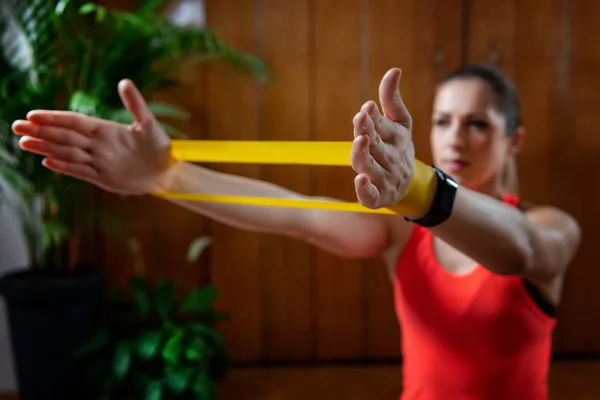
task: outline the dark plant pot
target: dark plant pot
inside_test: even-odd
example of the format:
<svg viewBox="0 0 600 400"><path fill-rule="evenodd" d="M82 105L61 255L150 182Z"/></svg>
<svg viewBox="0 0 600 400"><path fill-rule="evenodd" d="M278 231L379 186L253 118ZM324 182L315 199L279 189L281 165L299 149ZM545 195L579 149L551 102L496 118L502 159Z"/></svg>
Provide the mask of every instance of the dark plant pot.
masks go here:
<svg viewBox="0 0 600 400"><path fill-rule="evenodd" d="M85 400L85 392L81 386L80 371L74 353L77 346L90 335L98 321L102 299L104 273L102 269L90 266L80 266L72 272L50 272L30 270L23 270L5 275L0 279L0 293L6 302L10 334L15 363L20 400Z"/></svg>

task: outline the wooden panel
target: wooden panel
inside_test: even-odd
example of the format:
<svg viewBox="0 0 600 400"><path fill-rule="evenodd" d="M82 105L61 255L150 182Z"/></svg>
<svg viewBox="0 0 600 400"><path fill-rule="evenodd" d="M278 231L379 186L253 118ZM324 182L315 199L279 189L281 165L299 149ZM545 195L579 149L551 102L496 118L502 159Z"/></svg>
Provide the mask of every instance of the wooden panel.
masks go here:
<svg viewBox="0 0 600 400"><path fill-rule="evenodd" d="M519 174L523 196L531 201L556 203L560 190L556 179L557 163L552 161L561 156L563 149L564 126L561 122L564 116L561 100L561 92L563 86L560 68L564 47L561 27L566 21L562 11L563 0L541 0L525 2L493 0L495 1L477 0L470 3L469 62L496 59L501 68L514 80L520 90L524 125L527 131L525 143L519 158ZM536 168L543 164L545 168Z"/></svg>
<svg viewBox="0 0 600 400"><path fill-rule="evenodd" d="M600 334L600 325L595 319L584 317L599 312L599 295L594 283L598 274L588 267L596 262L595 231L600 219L600 213L594 211L599 193L597 186L588 184L587 172L593 170L600 146L597 136L589 133L595 130L600 81L596 72L600 66L600 52L594 44L600 37L594 19L589 17L600 10L598 3L593 1L547 0L520 2L478 0L471 2L469 48L472 61L488 58L490 49L498 49L498 63L515 81L521 93L524 123L527 133L524 147L519 157L519 173L520 187L523 197L534 202L554 204L574 214L582 225L584 238L581 250L572 264L566 281L554 346L554 352L597 352L600 348L597 338Z"/></svg>
<svg viewBox="0 0 600 400"><path fill-rule="evenodd" d="M516 1L490 0L472 0L469 4L468 20L466 22L468 29L468 36L465 44L466 58L467 62L486 61L498 65L510 76L514 76L516 58L515 60L516 24L519 17L528 17L521 14L517 15Z"/></svg>
<svg viewBox="0 0 600 400"><path fill-rule="evenodd" d="M413 74L414 37L415 0L396 1L392 0L378 1L370 0L369 4L368 23L366 56L368 69L364 93L361 100L363 103L370 99L376 101L379 105L378 88L381 80L386 71L393 67L401 67L406 74ZM378 258L366 262L365 282L366 312L366 357L388 358L400 356L400 340L398 324L395 315L393 293L388 269ZM402 82L402 94L405 101L409 101L410 93L410 80Z"/></svg>
<svg viewBox="0 0 600 400"><path fill-rule="evenodd" d="M261 126L262 137L266 140L311 140L311 115L310 32L309 0L284 1L278 0L261 1L261 56L274 74L272 81L265 87ZM313 316L319 311L313 307L312 285L313 273L311 254L312 248L303 242L283 237L264 235L262 242L261 258L263 294L263 358L269 360L310 360L313 349ZM307 195L311 189L311 168L303 166L270 166L263 167L260 178Z"/></svg>
<svg viewBox="0 0 600 400"><path fill-rule="evenodd" d="M462 1L456 0L442 2L430 0L377 1L371 0L369 4L367 43L367 58L368 72L366 90L368 99L378 100L378 89L381 79L387 70L393 67L400 67L403 71L401 91L404 100L415 121L413 134L418 158L426 161L430 160L429 139L432 101L436 83L436 72L445 73L451 68L456 68L460 64ZM394 311L393 294L387 269L379 260L368 260L365 274L366 288L366 324L367 328L366 349L366 357L389 358L398 357L400 352L400 332ZM436 65L436 56L440 51L445 56ZM422 26L433 26L437 29L422 30Z"/></svg>
<svg viewBox="0 0 600 400"><path fill-rule="evenodd" d="M361 96L361 73L363 69L361 54L361 22L359 17L365 6L365 1L315 1L313 6L314 30L312 36L314 40L314 95L316 140L353 140L352 119L364 100ZM358 358L363 354L365 331L364 271L362 261L344 260L321 251L315 251L314 263L316 282L317 355L317 359L347 359ZM315 176L315 192L321 195L334 197L349 201L355 201L354 182L354 173L351 168L334 168L320 167Z"/></svg>
<svg viewBox="0 0 600 400"><path fill-rule="evenodd" d="M600 196L600 188L594 175L600 152L600 137L598 133L598 106L600 102L600 46L600 33L596 16L600 11L600 2L593 0L567 1L560 11L569 19L559 26L566 60L561 65L561 76L562 92L557 100L564 116L557 124L564 138L562 143L567 152L563 157L554 160L562 170L564 177L556 189L559 193L560 204L574 214L583 228L582 246L567 276L564 298L560 313L560 323L556 336L556 349L572 352L600 352L600 323L598 319L590 316L600 315L600 294L597 283L600 278L600 271L596 268L598 257L598 227L600 223L600 212L597 207Z"/></svg>
<svg viewBox="0 0 600 400"><path fill-rule="evenodd" d="M470 61L488 60L490 49L496 48L498 63L515 82L520 91L524 125L526 132L524 146L518 158L519 191L522 197L528 201L562 206L561 195L566 176L558 165L563 161L567 150L565 139L568 134L564 121L566 110L563 106L565 76L560 68L566 55L562 29L568 18L562 11L563 0L541 0L522 2L516 0L507 2L498 0L492 1L474 0L470 18L471 31L469 38L471 54ZM558 334L564 328L559 323Z"/></svg>
<svg viewBox="0 0 600 400"><path fill-rule="evenodd" d="M218 307L231 314L230 320L222 324L222 329L232 354L236 361L258 360L261 355L261 321L262 317L261 298L261 267L260 258L261 238L259 234L231 228L223 224L212 222L209 229L214 242L211 248L211 280L220 290L220 299ZM211 67L207 82L206 94L208 101L206 112L209 138L223 140L255 140L260 138L258 127L260 98L259 94L260 86L253 77L223 68ZM215 29L221 37L240 50L257 54L257 48L256 2L252 0L238 0L234 1L208 1L206 5L207 24ZM220 164L211 167L218 171L249 177L259 177L260 165L242 165Z"/></svg>

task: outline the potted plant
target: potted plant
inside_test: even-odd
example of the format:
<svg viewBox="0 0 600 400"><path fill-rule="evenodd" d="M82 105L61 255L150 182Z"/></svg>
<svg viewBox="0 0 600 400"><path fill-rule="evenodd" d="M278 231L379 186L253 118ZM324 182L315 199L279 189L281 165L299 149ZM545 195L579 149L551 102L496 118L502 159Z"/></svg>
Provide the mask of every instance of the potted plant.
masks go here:
<svg viewBox="0 0 600 400"><path fill-rule="evenodd" d="M86 399L209 400L216 399L216 388L219 381L224 378L229 366L228 352L223 338L215 327L215 323L228 316L212 309L218 293L211 285L202 285L183 294L169 279L153 283L146 279L142 262L136 274L130 281L129 289L109 292L105 316L101 325L77 351L79 366L85 373ZM209 243L208 237L201 237L192 244L188 260L192 262Z"/></svg>
<svg viewBox="0 0 600 400"><path fill-rule="evenodd" d="M6 301L21 400L45 398L80 398L74 385L77 369L72 358L72 350L95 326L101 301L103 269L97 266L69 264L67 253L69 240L97 221L105 221L104 211L92 202L93 187L87 183L51 172L41 165L41 157L20 150L9 125L33 108L66 109L121 122L130 122L130 115L124 110L115 88L122 78L132 79L144 94L178 83L173 78L181 61L223 60L233 66L250 72L261 78L266 77L264 65L253 56L238 52L224 42L210 29L179 26L162 16L156 0L146 0L133 12L110 10L93 3L84 3L80 0L6 0L0 6L0 172L19 194L19 208L30 251L31 265L26 270L8 274L0 278L0 293ZM149 103L158 118L185 118L186 114L176 106L162 103ZM165 129L172 135L181 134L164 122Z"/></svg>

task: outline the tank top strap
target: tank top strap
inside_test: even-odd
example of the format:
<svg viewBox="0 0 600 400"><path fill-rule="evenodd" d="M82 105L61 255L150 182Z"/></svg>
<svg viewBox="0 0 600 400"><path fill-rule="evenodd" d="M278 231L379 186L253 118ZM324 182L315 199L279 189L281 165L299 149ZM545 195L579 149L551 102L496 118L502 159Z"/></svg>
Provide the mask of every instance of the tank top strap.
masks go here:
<svg viewBox="0 0 600 400"><path fill-rule="evenodd" d="M519 208L521 200L520 199L517 195L513 194L514 193L505 192L502 196L501 200L505 203L513 206Z"/></svg>

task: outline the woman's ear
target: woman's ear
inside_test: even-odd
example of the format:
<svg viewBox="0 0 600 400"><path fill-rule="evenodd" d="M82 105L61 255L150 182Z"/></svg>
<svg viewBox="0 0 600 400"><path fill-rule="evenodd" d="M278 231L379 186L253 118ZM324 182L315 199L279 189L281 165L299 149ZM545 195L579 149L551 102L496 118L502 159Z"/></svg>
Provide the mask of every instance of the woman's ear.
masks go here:
<svg viewBox="0 0 600 400"><path fill-rule="evenodd" d="M508 153L509 156L516 156L519 152L523 144L525 136L525 129L520 125L513 133L510 138Z"/></svg>

